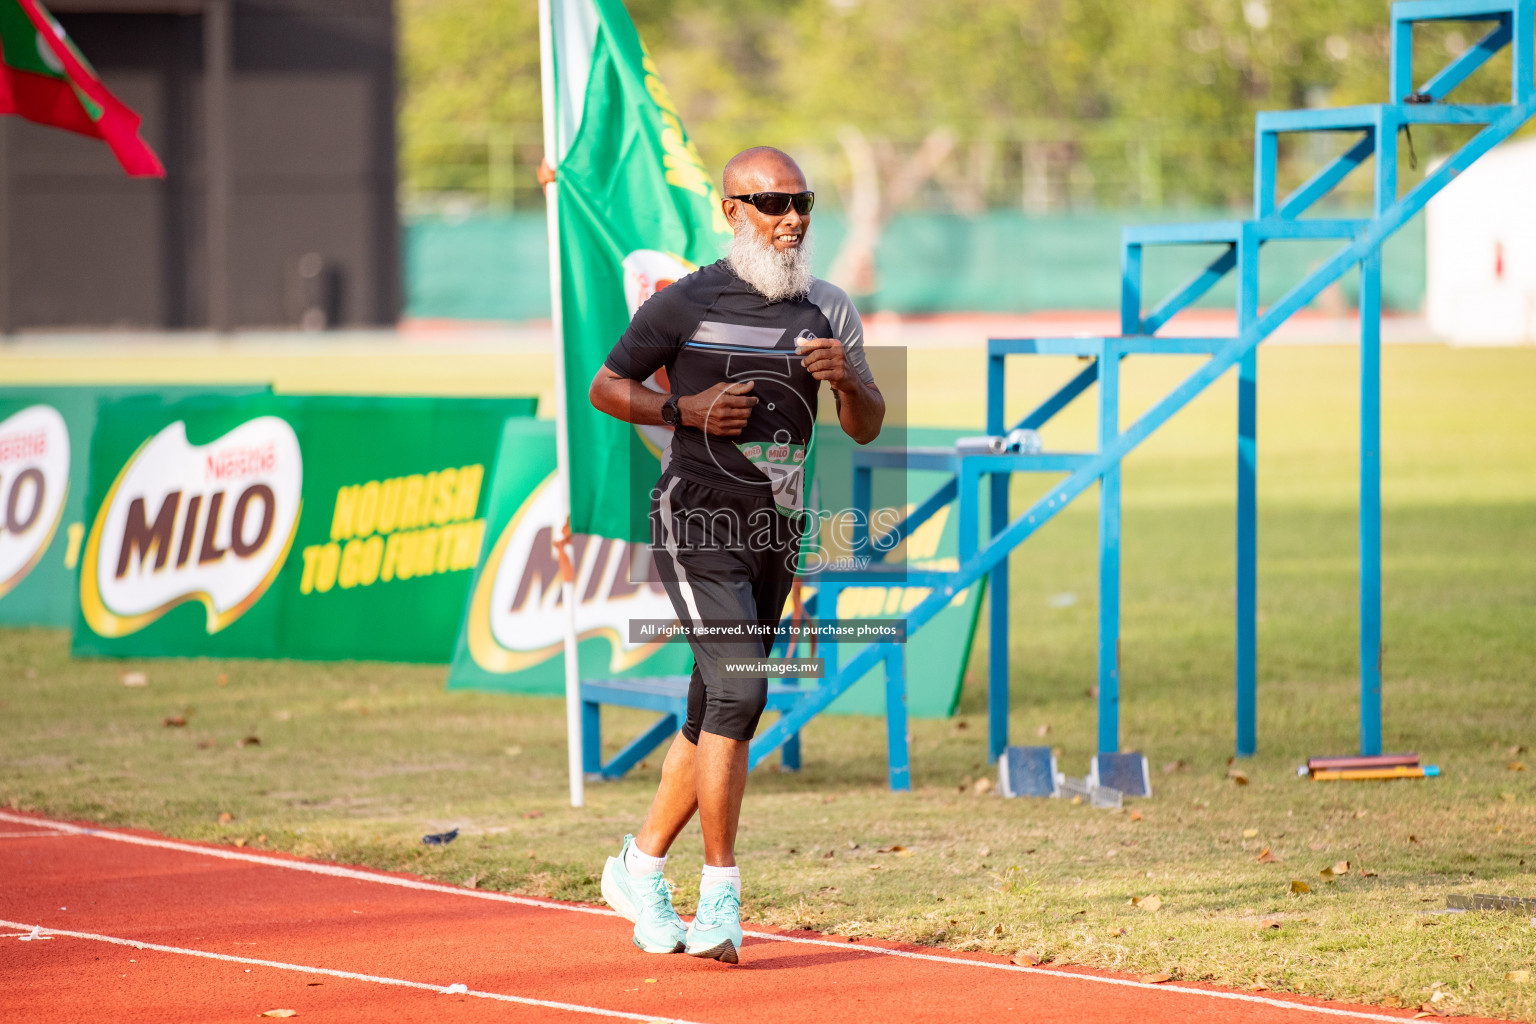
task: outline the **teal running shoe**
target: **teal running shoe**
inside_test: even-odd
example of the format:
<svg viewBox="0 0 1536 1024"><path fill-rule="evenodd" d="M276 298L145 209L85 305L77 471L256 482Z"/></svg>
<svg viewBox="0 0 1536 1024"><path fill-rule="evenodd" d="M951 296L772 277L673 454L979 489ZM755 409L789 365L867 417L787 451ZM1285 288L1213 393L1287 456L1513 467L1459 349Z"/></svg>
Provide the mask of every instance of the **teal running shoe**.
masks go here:
<svg viewBox="0 0 1536 1024"><path fill-rule="evenodd" d="M728 884L717 884L705 890L701 895L697 912L693 921L687 928L685 951L692 956L712 959L731 964L738 963L743 934L740 922L740 898L734 887Z"/></svg>
<svg viewBox="0 0 1536 1024"><path fill-rule="evenodd" d="M642 876L631 875L624 864L624 856L633 843L633 835L625 835L619 856L607 858L601 882L601 892L605 901L622 916L635 924L632 940L635 946L648 953L675 953L683 950L687 928L673 908L670 890L661 872Z"/></svg>

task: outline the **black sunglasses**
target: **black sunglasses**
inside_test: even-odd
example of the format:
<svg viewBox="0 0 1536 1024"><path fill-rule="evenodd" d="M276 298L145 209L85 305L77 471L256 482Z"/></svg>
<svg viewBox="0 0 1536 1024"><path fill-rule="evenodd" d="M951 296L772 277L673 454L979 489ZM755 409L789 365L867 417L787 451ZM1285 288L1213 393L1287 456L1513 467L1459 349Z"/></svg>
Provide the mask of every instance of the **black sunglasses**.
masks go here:
<svg viewBox="0 0 1536 1024"><path fill-rule="evenodd" d="M765 191L749 194L727 196L726 198L747 202L763 213L770 216L782 216L793 206L797 214L804 216L810 212L814 204L814 192L808 191L793 194L782 192Z"/></svg>

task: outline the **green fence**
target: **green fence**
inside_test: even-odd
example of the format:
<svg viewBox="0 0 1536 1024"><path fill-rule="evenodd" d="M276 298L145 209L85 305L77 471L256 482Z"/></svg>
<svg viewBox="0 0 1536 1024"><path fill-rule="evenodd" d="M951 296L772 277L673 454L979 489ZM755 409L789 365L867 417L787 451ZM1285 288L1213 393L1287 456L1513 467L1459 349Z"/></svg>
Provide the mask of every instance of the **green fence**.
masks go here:
<svg viewBox="0 0 1536 1024"><path fill-rule="evenodd" d="M1119 299L1119 234L1126 223L1199 217L1186 212L1141 216L1120 213L1041 215L1001 210L976 217L921 212L897 217L886 229L878 251L878 291L858 298L861 308L906 314L1114 309ZM549 317L545 220L542 212L412 217L405 224L408 313L412 317L517 321ZM1401 312L1418 311L1425 291L1424 226L1419 218L1387 243L1384 298L1387 308ZM1331 252L1335 242L1272 242L1264 261L1263 301L1271 302ZM1146 270L1149 290L1172 290L1219 250L1187 248L1149 253ZM816 269L824 274L847 228L836 211L816 214ZM1229 281L1211 293L1201 305L1231 307L1235 290ZM1343 301L1353 302L1353 279L1345 281Z"/></svg>

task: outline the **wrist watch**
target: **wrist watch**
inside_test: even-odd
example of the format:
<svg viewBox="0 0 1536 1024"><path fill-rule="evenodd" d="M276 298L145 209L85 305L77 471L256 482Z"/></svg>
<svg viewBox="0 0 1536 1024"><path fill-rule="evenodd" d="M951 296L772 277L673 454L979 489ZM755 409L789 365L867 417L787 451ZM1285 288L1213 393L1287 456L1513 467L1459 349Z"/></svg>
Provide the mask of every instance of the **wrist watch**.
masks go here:
<svg viewBox="0 0 1536 1024"><path fill-rule="evenodd" d="M678 403L679 396L671 394L662 406L660 413L664 425L675 427L681 425L681 415Z"/></svg>

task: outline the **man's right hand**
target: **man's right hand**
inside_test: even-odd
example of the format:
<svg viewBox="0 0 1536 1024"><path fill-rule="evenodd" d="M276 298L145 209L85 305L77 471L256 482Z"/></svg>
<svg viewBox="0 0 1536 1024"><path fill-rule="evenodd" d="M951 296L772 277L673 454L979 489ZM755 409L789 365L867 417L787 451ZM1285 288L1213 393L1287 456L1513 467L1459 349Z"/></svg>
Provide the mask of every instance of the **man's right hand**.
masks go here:
<svg viewBox="0 0 1536 1024"><path fill-rule="evenodd" d="M683 425L697 428L717 436L727 437L741 434L747 423L753 408L760 399L749 394L754 386L754 381L723 382L695 395L681 397L677 402Z"/></svg>

